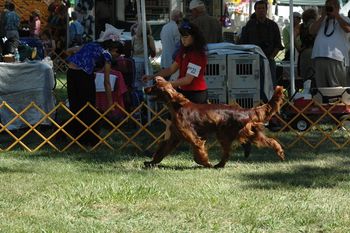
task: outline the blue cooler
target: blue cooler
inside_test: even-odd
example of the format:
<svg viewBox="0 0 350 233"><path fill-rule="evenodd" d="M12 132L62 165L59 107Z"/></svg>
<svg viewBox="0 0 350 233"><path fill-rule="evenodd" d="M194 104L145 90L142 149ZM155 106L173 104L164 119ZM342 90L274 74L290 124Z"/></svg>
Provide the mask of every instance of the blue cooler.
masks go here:
<svg viewBox="0 0 350 233"><path fill-rule="evenodd" d="M32 48L36 47L37 49L37 59L38 59L42 60L44 57L44 48L42 43L40 39L29 37L22 37L21 36L20 41L22 44L30 46Z"/></svg>

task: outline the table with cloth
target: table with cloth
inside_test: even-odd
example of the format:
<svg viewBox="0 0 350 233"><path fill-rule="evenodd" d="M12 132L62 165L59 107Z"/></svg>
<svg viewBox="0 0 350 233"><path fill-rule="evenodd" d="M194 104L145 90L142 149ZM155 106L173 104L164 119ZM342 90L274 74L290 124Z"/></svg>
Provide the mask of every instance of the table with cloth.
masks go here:
<svg viewBox="0 0 350 233"><path fill-rule="evenodd" d="M16 63L4 63L0 62L0 104L4 101L14 110L18 113L25 109L31 102L33 102L46 113L50 112L54 107L55 100L54 102L53 90L55 83L53 70L49 63L42 61L28 61L30 62ZM26 121L32 125L36 124L39 120L43 118L45 115L34 107L30 107L22 116ZM5 106L1 105L0 112L1 124L5 125L11 121L11 120L17 116ZM22 120L17 119L6 127L10 130L19 129L27 126ZM50 120L46 120L41 124L50 124Z"/></svg>

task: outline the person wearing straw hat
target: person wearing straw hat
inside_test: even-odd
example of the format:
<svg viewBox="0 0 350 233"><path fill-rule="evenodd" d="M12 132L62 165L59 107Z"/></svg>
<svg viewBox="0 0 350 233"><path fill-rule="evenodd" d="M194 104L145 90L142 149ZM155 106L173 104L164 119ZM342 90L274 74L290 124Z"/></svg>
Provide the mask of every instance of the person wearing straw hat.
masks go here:
<svg viewBox="0 0 350 233"><path fill-rule="evenodd" d="M203 1L199 0L192 0L189 5L189 10L191 11L191 15L192 17L191 22L197 26L201 31L207 43L217 43L222 42L222 30L220 22L215 17L211 16L207 13L206 7Z"/></svg>

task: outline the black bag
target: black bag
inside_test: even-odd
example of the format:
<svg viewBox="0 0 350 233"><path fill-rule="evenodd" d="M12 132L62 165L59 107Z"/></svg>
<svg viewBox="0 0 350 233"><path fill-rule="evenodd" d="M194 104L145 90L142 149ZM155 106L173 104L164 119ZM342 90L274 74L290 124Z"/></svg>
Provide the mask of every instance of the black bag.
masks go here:
<svg viewBox="0 0 350 233"><path fill-rule="evenodd" d="M12 38L7 40L6 41L3 46L3 52L4 56L6 54L14 54L16 48L18 48L19 44L19 40L15 39L16 38Z"/></svg>

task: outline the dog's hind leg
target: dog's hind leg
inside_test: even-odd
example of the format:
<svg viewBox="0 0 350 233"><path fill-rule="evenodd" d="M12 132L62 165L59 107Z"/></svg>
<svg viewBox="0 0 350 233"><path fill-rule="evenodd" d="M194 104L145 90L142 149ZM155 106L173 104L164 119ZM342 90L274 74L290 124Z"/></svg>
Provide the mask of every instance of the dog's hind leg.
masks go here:
<svg viewBox="0 0 350 233"><path fill-rule="evenodd" d="M270 147L275 150L276 153L280 159L281 160L285 160L285 156L284 151L282 147L275 139L271 138L268 137L261 132L257 132L257 133L254 138L253 141L258 147Z"/></svg>

